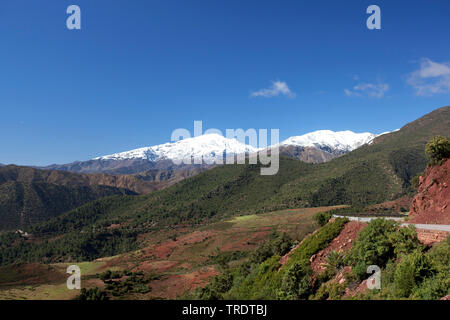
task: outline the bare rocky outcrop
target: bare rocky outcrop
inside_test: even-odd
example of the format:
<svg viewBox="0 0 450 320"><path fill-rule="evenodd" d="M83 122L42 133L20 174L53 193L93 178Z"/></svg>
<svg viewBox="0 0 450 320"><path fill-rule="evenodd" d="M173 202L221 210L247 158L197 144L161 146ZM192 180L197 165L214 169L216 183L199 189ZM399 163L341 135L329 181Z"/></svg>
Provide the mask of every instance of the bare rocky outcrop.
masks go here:
<svg viewBox="0 0 450 320"><path fill-rule="evenodd" d="M424 175L420 177L418 192L411 202L410 211L410 223L429 224L450 224L450 159L447 159L440 165L431 166L427 168Z"/></svg>
<svg viewBox="0 0 450 320"><path fill-rule="evenodd" d="M445 231L429 230L421 229L417 229L417 236L419 241L428 246L433 245L440 242L445 240L450 233Z"/></svg>

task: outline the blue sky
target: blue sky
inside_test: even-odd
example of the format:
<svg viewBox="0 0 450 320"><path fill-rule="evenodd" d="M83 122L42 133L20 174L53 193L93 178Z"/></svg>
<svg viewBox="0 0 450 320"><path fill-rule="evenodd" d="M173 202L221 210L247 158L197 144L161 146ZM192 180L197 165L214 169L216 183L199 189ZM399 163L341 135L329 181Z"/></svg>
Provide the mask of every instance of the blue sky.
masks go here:
<svg viewBox="0 0 450 320"><path fill-rule="evenodd" d="M192 0L188 1L88 0L63 0L45 1L1 0L0 5L0 163L35 165L70 162L170 141L171 132L177 128L193 129L193 120L202 120L204 128L279 128L281 139L320 129L366 131L377 133L395 129L439 107L450 104L450 47L448 39L450 28L450 2L437 0L411 1L354 0L330 1ZM82 30L66 29L66 9L71 3L81 7ZM365 9L373 3L381 7L381 30L367 30Z"/></svg>

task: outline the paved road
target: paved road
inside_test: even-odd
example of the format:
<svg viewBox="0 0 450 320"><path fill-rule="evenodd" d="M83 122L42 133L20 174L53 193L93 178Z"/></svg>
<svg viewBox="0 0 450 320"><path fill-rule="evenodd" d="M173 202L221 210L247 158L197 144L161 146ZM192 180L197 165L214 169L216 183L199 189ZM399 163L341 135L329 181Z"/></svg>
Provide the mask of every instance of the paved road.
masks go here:
<svg viewBox="0 0 450 320"><path fill-rule="evenodd" d="M450 225L431 224L412 224L418 229L432 230L439 231L443 231L450 232ZM402 226L406 226L411 224L403 223Z"/></svg>
<svg viewBox="0 0 450 320"><path fill-rule="evenodd" d="M418 229L442 231L450 232L450 225L430 224L417 224L403 223L400 225L404 226L413 225ZM369 222L374 219L381 218L379 217L357 217L347 216L333 215L333 217L342 217L347 218L352 221L367 222ZM382 217L385 219L399 221L403 221L404 219L405 218L395 217Z"/></svg>

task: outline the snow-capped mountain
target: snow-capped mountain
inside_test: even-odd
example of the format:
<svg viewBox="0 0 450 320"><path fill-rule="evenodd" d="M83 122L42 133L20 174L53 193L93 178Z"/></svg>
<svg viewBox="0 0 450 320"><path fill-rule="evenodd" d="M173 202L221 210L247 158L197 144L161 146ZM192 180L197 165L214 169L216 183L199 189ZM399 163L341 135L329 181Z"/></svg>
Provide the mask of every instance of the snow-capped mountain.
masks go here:
<svg viewBox="0 0 450 320"><path fill-rule="evenodd" d="M50 169L86 173L132 174L150 170L179 170L181 164L198 164L207 165L222 162L218 160L244 153L251 154L259 151L260 149L240 142L235 139L226 138L218 134L209 134L186 139L175 142L146 147L99 157L86 161L77 161L69 164L49 166L45 169ZM302 161L314 163L325 162L351 151L373 140L377 135L370 133L355 133L351 131L334 132L329 130L319 130L300 136L290 137L279 144L281 154L296 158Z"/></svg>
<svg viewBox="0 0 450 320"><path fill-rule="evenodd" d="M213 163L216 159L220 159L225 156L230 157L239 154L256 152L260 149L244 144L234 139L226 138L218 134L207 134L174 142L136 149L124 152L94 158L93 160L145 160L153 162L157 162L163 160L170 160L179 165L183 160L200 159L207 163ZM319 130L304 135L291 137L280 143L280 147L291 146L307 148L313 148L327 152L333 155L341 155L349 152L367 143L370 143L377 135L370 133L355 133L351 131L342 131L336 132L329 130Z"/></svg>
<svg viewBox="0 0 450 320"><path fill-rule="evenodd" d="M335 155L341 155L350 152L363 145L371 142L378 135L368 132L360 133L356 133L348 130L335 132L330 130L319 130L299 136L293 136L280 143L280 146L289 146L312 147L322 150Z"/></svg>
<svg viewBox="0 0 450 320"><path fill-rule="evenodd" d="M222 159L225 157L231 157L238 154L256 152L258 149L246 144L241 143L235 139L229 139L217 134L208 134L182 140L172 143L167 143L154 146L146 147L95 158L92 160L146 160L154 162L162 160L170 160L177 164L186 159L190 162L191 159L203 159L204 162L212 164L217 159Z"/></svg>

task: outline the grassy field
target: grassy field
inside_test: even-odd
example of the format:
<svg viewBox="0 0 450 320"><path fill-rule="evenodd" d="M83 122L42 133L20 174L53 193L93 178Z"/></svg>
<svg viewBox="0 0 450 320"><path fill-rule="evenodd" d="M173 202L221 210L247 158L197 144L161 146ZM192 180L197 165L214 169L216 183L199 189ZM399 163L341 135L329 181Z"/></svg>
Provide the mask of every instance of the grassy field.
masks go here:
<svg viewBox="0 0 450 320"><path fill-rule="evenodd" d="M0 268L0 300L12 299L17 300L62 300L73 299L79 294L77 290L71 290L67 289L66 282L68 275L66 272L67 268L71 263L48 264L48 265L35 263L31 264L13 265ZM97 281L93 278L107 263L100 261L89 262L73 263L80 267L82 276L82 285L87 287L95 285Z"/></svg>

